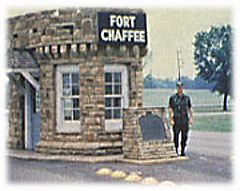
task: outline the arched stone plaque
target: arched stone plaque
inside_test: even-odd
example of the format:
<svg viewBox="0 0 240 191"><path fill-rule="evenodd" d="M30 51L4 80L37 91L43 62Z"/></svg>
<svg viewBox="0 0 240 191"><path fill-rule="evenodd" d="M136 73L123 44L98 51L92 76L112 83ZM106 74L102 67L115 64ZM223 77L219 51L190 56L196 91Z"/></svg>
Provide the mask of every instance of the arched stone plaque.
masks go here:
<svg viewBox="0 0 240 191"><path fill-rule="evenodd" d="M163 122L162 118L149 112L147 112L147 114L139 118L139 124L140 124L143 141L158 140L163 140L167 138L165 130L164 122Z"/></svg>

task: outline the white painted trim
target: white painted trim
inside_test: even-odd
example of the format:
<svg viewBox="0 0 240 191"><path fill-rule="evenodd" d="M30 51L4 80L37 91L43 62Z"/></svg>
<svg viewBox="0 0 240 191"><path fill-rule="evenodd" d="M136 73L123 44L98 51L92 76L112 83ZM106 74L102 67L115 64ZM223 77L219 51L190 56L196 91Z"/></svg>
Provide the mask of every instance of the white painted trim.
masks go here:
<svg viewBox="0 0 240 191"><path fill-rule="evenodd" d="M28 89L27 84L25 81L25 85L24 100L24 134L25 132L24 139L25 143L24 144L24 148L27 149L28 149L28 98L27 93Z"/></svg>
<svg viewBox="0 0 240 191"><path fill-rule="evenodd" d="M31 88L28 82L26 80L25 82L25 86L24 101L24 118L25 124L24 123L25 132L25 136L24 134L25 140L25 144L24 142L25 148L26 149L33 149L32 140L33 142L32 135L32 102Z"/></svg>
<svg viewBox="0 0 240 191"><path fill-rule="evenodd" d="M26 72L21 72L21 73L28 82L38 91L40 89L40 85L39 84L30 73Z"/></svg>
<svg viewBox="0 0 240 191"><path fill-rule="evenodd" d="M20 73L24 71L25 72L37 72L35 73L39 72L39 68L9 68L8 70L7 68L7 73Z"/></svg>
<svg viewBox="0 0 240 191"><path fill-rule="evenodd" d="M81 119L81 115L79 121L64 121L64 110L62 98L62 74L65 73L71 73L75 72L79 73L79 69L78 65L62 65L56 67L56 108L57 120L56 131L59 133L74 133L81 132L81 125L80 121Z"/></svg>
<svg viewBox="0 0 240 191"><path fill-rule="evenodd" d="M40 85L39 84L35 79L30 73L31 72L39 72L39 69L31 69L29 68L25 69L21 69L17 68L18 69L8 69L8 71L6 72L11 73L18 73L22 74L25 79L38 91L40 89Z"/></svg>
<svg viewBox="0 0 240 191"><path fill-rule="evenodd" d="M121 72L122 74L122 89L123 105L122 109L130 107L129 106L129 92L128 77L128 73L127 66L123 64L105 64L104 68L104 72L112 72L110 73L117 72ZM121 132L123 128L123 119L111 119L109 120L105 119L105 130L108 132ZM111 96L111 95L109 96L110 98ZM108 96L104 96L107 97L109 97Z"/></svg>
<svg viewBox="0 0 240 191"><path fill-rule="evenodd" d="M105 130L108 132L121 132L123 128L123 120L121 119L111 120L107 120L106 118L105 123Z"/></svg>
<svg viewBox="0 0 240 191"><path fill-rule="evenodd" d="M122 94L124 98L123 101L123 108L128 108L129 104L129 92L128 77L127 66L123 64L105 64L104 68L104 72L121 72L122 74Z"/></svg>

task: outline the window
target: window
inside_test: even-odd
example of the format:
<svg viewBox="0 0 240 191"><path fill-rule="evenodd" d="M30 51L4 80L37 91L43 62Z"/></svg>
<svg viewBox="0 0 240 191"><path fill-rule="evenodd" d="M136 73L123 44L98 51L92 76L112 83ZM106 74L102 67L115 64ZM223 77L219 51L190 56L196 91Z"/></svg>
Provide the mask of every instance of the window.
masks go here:
<svg viewBox="0 0 240 191"><path fill-rule="evenodd" d="M38 32L37 28L34 28L32 29L33 33L37 33Z"/></svg>
<svg viewBox="0 0 240 191"><path fill-rule="evenodd" d="M105 75L105 119L119 119L121 118L122 108L122 80L121 73L119 72L115 72L109 73L111 72L106 72Z"/></svg>
<svg viewBox="0 0 240 191"><path fill-rule="evenodd" d="M63 73L62 76L62 97L64 104L64 120L67 121L73 121L78 120L80 119L79 110L79 87L78 83L79 75L78 73Z"/></svg>
<svg viewBox="0 0 240 191"><path fill-rule="evenodd" d="M110 65L105 65L104 71L105 71L105 103L105 125L106 131L121 131L122 129L122 113L123 108L128 107L128 83L127 70L125 65L115 64L108 64Z"/></svg>
<svg viewBox="0 0 240 191"><path fill-rule="evenodd" d="M58 66L56 71L57 73L56 78L57 106L57 131L66 133L71 132L79 132L80 130L80 119L79 98L79 77L78 66L76 65L72 65L68 66Z"/></svg>
<svg viewBox="0 0 240 191"><path fill-rule="evenodd" d="M70 35L71 34L72 36L74 29L74 23L64 23L57 25L57 28L63 31L68 31Z"/></svg>
<svg viewBox="0 0 240 191"><path fill-rule="evenodd" d="M92 34L93 32L92 20L87 18L88 19L83 19L82 24L82 32L83 36L85 36L89 34Z"/></svg>
<svg viewBox="0 0 240 191"><path fill-rule="evenodd" d="M39 91L38 91L34 89L32 89L33 104L33 113L37 113L40 112L40 98Z"/></svg>

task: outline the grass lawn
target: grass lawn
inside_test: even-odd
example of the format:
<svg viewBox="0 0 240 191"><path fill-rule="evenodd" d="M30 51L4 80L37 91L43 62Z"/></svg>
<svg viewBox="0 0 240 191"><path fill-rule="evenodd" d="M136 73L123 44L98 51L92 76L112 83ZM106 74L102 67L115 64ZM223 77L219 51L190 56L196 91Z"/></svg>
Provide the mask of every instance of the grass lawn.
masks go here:
<svg viewBox="0 0 240 191"><path fill-rule="evenodd" d="M222 101L223 97L218 95L217 93L214 93L209 90L184 90L185 93L190 96L192 101L194 113L211 113L222 112ZM194 130L205 131L214 131L231 132L233 124L232 123L232 116L223 114L222 115L200 116L194 116L194 125L190 128ZM143 106L163 106L167 107L169 98L177 90L173 89L143 89ZM230 104L228 107L228 111L233 111L233 100L229 97L228 103Z"/></svg>
<svg viewBox="0 0 240 191"><path fill-rule="evenodd" d="M232 130L232 116L230 115L214 115L212 116L196 116L194 119L194 123L192 127L189 128L193 130L206 131L212 131L227 132L231 132Z"/></svg>
<svg viewBox="0 0 240 191"><path fill-rule="evenodd" d="M209 90L189 90L187 89L183 92L190 96L192 103L193 106L202 105L213 106L211 107L203 107L203 110L207 110L211 109L221 111L222 109L223 108L216 106L218 105L222 105L223 97L224 96L220 96L216 93L214 93ZM143 105L146 106L168 106L169 99L171 95L172 95L177 92L176 91L175 89L143 89ZM233 104L233 100L229 97L228 102L229 104ZM196 108L200 111L201 109Z"/></svg>
<svg viewBox="0 0 240 191"><path fill-rule="evenodd" d="M198 112L202 113L207 112L223 112L223 110L222 106L193 106L193 109L195 113ZM233 111L233 107L232 105L228 105L228 111Z"/></svg>

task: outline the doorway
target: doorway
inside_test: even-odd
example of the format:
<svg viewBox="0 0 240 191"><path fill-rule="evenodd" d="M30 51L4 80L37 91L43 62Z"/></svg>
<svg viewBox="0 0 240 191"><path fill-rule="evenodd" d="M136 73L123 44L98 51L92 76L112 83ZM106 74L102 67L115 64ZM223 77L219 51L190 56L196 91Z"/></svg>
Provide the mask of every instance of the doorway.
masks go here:
<svg viewBox="0 0 240 191"><path fill-rule="evenodd" d="M26 81L25 82L24 102L24 104L22 104L24 108L22 109L23 113L23 119L24 117L23 124L23 137L24 149L31 150L35 150L36 146L36 145L40 139L40 119L39 102L38 95L35 89Z"/></svg>

